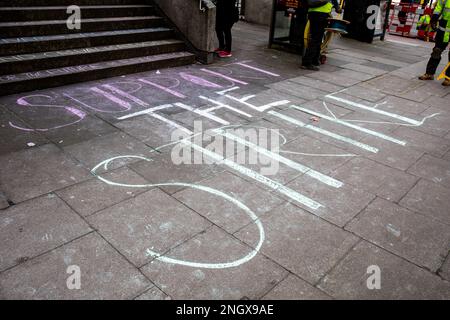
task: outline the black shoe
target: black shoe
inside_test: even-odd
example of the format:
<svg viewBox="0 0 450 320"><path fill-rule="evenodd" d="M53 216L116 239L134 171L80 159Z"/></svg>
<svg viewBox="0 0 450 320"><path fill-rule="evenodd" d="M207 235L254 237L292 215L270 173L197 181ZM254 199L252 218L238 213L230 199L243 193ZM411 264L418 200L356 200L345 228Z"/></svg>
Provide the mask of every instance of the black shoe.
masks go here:
<svg viewBox="0 0 450 320"><path fill-rule="evenodd" d="M318 62L313 62L312 65L318 67L321 65L320 61L316 61Z"/></svg>
<svg viewBox="0 0 450 320"><path fill-rule="evenodd" d="M315 71L320 71L319 67L312 65L303 65L302 64L301 69Z"/></svg>

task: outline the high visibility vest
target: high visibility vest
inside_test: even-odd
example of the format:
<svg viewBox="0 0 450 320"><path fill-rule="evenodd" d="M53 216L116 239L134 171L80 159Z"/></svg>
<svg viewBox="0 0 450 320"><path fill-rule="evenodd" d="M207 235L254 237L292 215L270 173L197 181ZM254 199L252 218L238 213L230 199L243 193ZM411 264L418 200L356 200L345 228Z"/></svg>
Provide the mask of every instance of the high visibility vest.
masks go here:
<svg viewBox="0 0 450 320"><path fill-rule="evenodd" d="M438 14L441 15L442 18L446 20L450 20L450 1L448 0L438 0L437 4L434 11L434 14Z"/></svg>
<svg viewBox="0 0 450 320"><path fill-rule="evenodd" d="M419 28L423 25L425 25L425 26L429 25L431 21L431 17L430 16L426 14L421 17L420 18L417 24L417 28L418 26Z"/></svg>
<svg viewBox="0 0 450 320"><path fill-rule="evenodd" d="M326 13L328 14L332 12L332 10L333 6L331 2L328 2L328 3L322 6L315 8L311 8L310 7L309 12L317 12Z"/></svg>
<svg viewBox="0 0 450 320"><path fill-rule="evenodd" d="M438 30L445 32L444 38L444 42L449 42L450 38L450 0L438 0L434 12L435 15L440 15L442 19L447 21L447 22L445 27L440 26L439 25Z"/></svg>

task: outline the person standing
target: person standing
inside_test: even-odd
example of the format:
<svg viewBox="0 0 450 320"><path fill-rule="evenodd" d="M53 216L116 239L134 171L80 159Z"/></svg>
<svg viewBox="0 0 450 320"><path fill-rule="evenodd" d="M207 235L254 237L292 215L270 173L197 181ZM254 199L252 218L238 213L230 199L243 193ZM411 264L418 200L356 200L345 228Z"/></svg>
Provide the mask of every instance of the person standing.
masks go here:
<svg viewBox="0 0 450 320"><path fill-rule="evenodd" d="M215 51L219 57L224 58L232 57L232 34L231 30L235 22L237 22L239 18L239 14L236 7L236 0L216 0L216 32L219 43L219 47Z"/></svg>
<svg viewBox="0 0 450 320"><path fill-rule="evenodd" d="M300 68L310 70L319 71L321 46L325 32L325 29L328 25L328 17L329 19L333 8L334 7L337 13L342 13L337 0L328 0L325 4L317 7L310 7L308 11L308 18L310 22L310 32L311 38L307 49L302 61L302 66Z"/></svg>
<svg viewBox="0 0 450 320"><path fill-rule="evenodd" d="M442 54L446 49L448 45L450 38L450 0L437 0L436 6L430 23L433 29L437 29L435 40L435 46L432 52L426 68L426 73L419 77L420 80L433 80L437 69L440 63ZM450 86L450 68L447 68L445 75L446 75L446 78L442 84L442 85L446 86ZM450 51L449 53L449 63L450 61Z"/></svg>

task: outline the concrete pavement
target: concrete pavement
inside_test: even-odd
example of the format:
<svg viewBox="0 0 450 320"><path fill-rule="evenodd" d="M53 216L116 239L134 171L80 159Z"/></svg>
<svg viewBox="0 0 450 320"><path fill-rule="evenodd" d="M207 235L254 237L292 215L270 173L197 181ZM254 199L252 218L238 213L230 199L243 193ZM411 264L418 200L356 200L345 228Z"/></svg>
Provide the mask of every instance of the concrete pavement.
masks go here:
<svg viewBox="0 0 450 320"><path fill-rule="evenodd" d="M416 80L423 71L432 45L393 38L370 45L339 38L331 46L327 63L318 73L300 70L298 55L266 48L267 28L239 22L234 29L235 57L206 66L198 65L143 73L0 98L0 299L412 299L450 299L450 91L437 83ZM276 128L283 137L278 156L259 149L265 158L282 160L275 175L260 176L262 164L238 164L233 160L187 165L174 165L171 144L173 131L195 132L194 121L201 121L204 130L237 124L245 128ZM372 269L379 270L380 288L369 288L373 277ZM71 266L79 270L79 289L70 286L76 282Z"/></svg>

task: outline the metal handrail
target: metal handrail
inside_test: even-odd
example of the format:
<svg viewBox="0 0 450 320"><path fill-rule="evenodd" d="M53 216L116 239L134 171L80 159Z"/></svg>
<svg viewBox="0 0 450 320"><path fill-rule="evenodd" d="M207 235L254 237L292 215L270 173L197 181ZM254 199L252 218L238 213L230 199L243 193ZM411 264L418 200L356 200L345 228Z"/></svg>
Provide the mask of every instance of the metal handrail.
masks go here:
<svg viewBox="0 0 450 320"><path fill-rule="evenodd" d="M216 4L216 1L212 0L199 0L199 9L201 12L205 12L209 10L210 9L214 8Z"/></svg>

